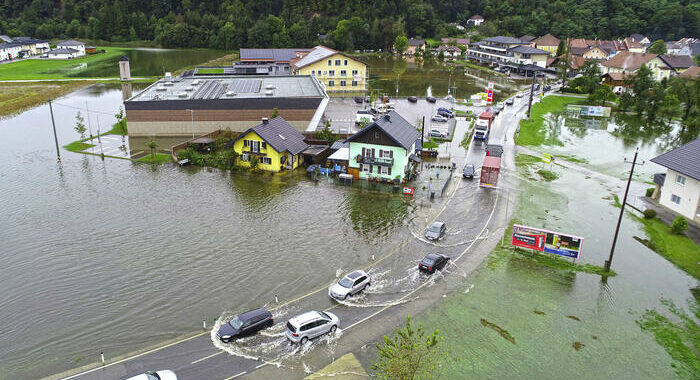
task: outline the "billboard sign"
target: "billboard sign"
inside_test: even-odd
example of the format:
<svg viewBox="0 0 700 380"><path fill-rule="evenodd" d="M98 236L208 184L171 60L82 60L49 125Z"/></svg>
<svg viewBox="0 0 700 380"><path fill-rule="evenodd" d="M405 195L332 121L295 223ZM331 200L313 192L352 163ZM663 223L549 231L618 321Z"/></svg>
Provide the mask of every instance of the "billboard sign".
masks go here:
<svg viewBox="0 0 700 380"><path fill-rule="evenodd" d="M546 153L542 153L542 161L546 163L551 163L552 159L552 156L550 154Z"/></svg>
<svg viewBox="0 0 700 380"><path fill-rule="evenodd" d="M574 116L593 117L604 117L609 118L611 114L611 107L595 106L571 105L567 105L567 113L568 113Z"/></svg>
<svg viewBox="0 0 700 380"><path fill-rule="evenodd" d="M574 259L578 259L581 253L583 238L551 231L515 224L513 228L511 244L514 246L558 255Z"/></svg>

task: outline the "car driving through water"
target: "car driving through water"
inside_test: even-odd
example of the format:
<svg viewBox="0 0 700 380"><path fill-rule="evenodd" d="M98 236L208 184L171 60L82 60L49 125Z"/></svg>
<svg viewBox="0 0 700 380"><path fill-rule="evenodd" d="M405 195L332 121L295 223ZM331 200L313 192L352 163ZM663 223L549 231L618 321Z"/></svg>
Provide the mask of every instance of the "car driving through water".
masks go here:
<svg viewBox="0 0 700 380"><path fill-rule="evenodd" d="M354 295L362 291L370 285L370 279L368 274L360 269L345 276L339 281L331 286L328 291L329 297L340 300L345 300L349 296Z"/></svg>

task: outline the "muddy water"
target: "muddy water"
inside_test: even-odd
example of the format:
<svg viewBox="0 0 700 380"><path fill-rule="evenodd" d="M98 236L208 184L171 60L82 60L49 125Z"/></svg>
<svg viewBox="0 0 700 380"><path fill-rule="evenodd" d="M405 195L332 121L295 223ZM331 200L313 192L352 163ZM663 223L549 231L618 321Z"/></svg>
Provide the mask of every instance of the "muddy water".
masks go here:
<svg viewBox="0 0 700 380"><path fill-rule="evenodd" d="M0 378L36 378L98 360L100 351L111 357L201 329L202 318L211 323L225 310L239 310L261 306L274 298L289 299L334 280L338 268L350 268L366 262L384 246L411 235L404 227L420 214L417 204L399 195L370 193L360 188L310 183L302 172L292 175L233 175L215 170L137 164L121 160L109 160L62 151L62 159L57 162L47 105L0 122L0 210L4 211L0 223L0 300ZM112 123L123 96L117 87L94 86L57 100L54 105L59 143L64 144L79 138L73 128L76 110L89 102L94 124L98 114L102 126Z"/></svg>

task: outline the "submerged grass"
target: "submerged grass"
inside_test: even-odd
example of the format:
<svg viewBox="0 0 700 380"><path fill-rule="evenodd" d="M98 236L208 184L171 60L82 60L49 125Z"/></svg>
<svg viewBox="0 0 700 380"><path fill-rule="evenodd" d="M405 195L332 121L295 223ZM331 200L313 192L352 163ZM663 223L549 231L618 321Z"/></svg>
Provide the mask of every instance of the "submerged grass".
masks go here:
<svg viewBox="0 0 700 380"><path fill-rule="evenodd" d="M515 344L515 339L508 331L493 323L481 317L480 321L483 326L486 327L493 329L495 331L505 339L513 344Z"/></svg>
<svg viewBox="0 0 700 380"><path fill-rule="evenodd" d="M136 160L137 162L141 162L157 164L161 164L169 162L172 162L172 158L171 155L162 153L156 153L154 156L150 155L150 154Z"/></svg>
<svg viewBox="0 0 700 380"><path fill-rule="evenodd" d="M541 169L536 172L541 176L541 177L547 181L551 181L555 180L559 178L558 174L550 170L545 169Z"/></svg>
<svg viewBox="0 0 700 380"><path fill-rule="evenodd" d="M700 246L684 235L678 235L671 232L670 227L657 218L647 219L635 216L635 218L644 225L645 231L649 239L636 239L668 260L684 271L697 279L700 279Z"/></svg>
<svg viewBox="0 0 700 380"><path fill-rule="evenodd" d="M91 147L93 147L96 145L82 142L83 141L75 141L63 146L65 149L71 152L80 153L84 150Z"/></svg>
<svg viewBox="0 0 700 380"><path fill-rule="evenodd" d="M669 298L660 300L672 316L667 316L654 309L648 309L637 322L641 329L654 335L655 339L675 361L673 368L681 378L697 379L700 374L700 329L697 321L700 316L700 310L695 303L693 309L694 317L679 309Z"/></svg>
<svg viewBox="0 0 700 380"><path fill-rule="evenodd" d="M94 83L93 81L74 81L69 82L28 82L0 83L0 117L16 114L44 103L49 99L55 99L81 88Z"/></svg>
<svg viewBox="0 0 700 380"><path fill-rule="evenodd" d="M542 101L533 106L530 119L524 119L520 121L520 132L515 138L515 143L519 145L528 146L539 146L545 143L555 145L564 145L555 137L547 138L547 133L545 123L545 116L550 113L555 112L563 112L568 104L580 104L586 101L584 99L552 95L543 98Z"/></svg>
<svg viewBox="0 0 700 380"><path fill-rule="evenodd" d="M74 76L84 70L89 66L96 65L102 62L110 60L117 56L123 55L128 48L104 47L105 53L94 54L72 59L64 60L29 59L0 65L0 80L20 80L43 79L81 79ZM97 75L94 77L103 77L103 75Z"/></svg>

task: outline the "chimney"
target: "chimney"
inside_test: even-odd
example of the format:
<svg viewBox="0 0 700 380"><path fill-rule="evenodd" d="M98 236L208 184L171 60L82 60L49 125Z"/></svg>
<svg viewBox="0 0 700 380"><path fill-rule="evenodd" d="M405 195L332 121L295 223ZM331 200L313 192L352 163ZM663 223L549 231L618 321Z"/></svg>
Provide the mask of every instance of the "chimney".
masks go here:
<svg viewBox="0 0 700 380"><path fill-rule="evenodd" d="M385 114L384 117L385 120L390 121L390 116L389 114Z"/></svg>
<svg viewBox="0 0 700 380"><path fill-rule="evenodd" d="M262 120L262 124L266 124L265 125L269 123L269 119L265 117L263 117Z"/></svg>

